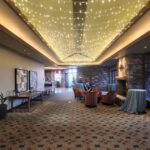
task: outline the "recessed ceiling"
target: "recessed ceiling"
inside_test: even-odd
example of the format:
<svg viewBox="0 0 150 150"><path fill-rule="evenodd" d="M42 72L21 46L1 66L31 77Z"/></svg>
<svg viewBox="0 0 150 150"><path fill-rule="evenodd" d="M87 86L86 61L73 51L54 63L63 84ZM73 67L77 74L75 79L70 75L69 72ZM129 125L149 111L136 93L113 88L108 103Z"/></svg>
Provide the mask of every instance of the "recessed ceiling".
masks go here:
<svg viewBox="0 0 150 150"><path fill-rule="evenodd" d="M50 49L54 51L61 61L66 64L89 64L95 62L98 57L111 45L114 40L122 34L132 24L134 19L142 15L142 11L148 4L149 0L41 0L43 1L35 0L7 0L10 4L14 6L19 14L21 16L25 19L26 23L30 25L34 31L38 32L38 34L43 41L48 45Z"/></svg>

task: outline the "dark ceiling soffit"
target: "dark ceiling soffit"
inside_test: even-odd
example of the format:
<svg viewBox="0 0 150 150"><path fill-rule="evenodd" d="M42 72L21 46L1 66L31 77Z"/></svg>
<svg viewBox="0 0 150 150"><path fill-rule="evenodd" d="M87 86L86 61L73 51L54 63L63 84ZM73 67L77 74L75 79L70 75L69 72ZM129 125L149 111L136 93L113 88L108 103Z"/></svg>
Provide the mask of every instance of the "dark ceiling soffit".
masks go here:
<svg viewBox="0 0 150 150"><path fill-rule="evenodd" d="M131 47L132 46L133 46L139 42L139 41L143 40L147 37L150 36L150 31L149 31L143 35L128 45L126 46L118 52L113 55L102 63L102 64L106 62L107 61L109 61L109 59L113 59L121 52ZM125 54L125 56L126 56L126 55Z"/></svg>
<svg viewBox="0 0 150 150"><path fill-rule="evenodd" d="M45 60L51 64L53 64L55 63L51 61L46 57L35 49L30 45L25 42L20 38L15 35L10 31L0 24L0 30L6 33L6 34L20 43L24 46L37 53L43 57L45 58ZM6 46L6 45L2 45L4 46L8 48L10 48ZM34 59L35 60L37 61L37 59ZM33 57L31 58L33 59ZM39 62L41 62L40 60Z"/></svg>
<svg viewBox="0 0 150 150"><path fill-rule="evenodd" d="M51 48L47 46L47 42L43 39L39 32L34 28L32 24L27 24L26 20L27 21L28 20L24 15L19 15L19 12L21 14L21 12L18 8L14 6L13 2L11 1L4 0L4 2L8 5L11 10L13 10L13 11L26 25L36 36L37 37L38 37L43 44L49 49L52 54L53 56L54 54L54 59L55 57L57 61L61 62L61 61L58 57L55 52L51 50Z"/></svg>
<svg viewBox="0 0 150 150"><path fill-rule="evenodd" d="M104 54L107 53L108 50L113 46L114 46L117 41L131 28L145 13L146 15L146 11L147 13L150 9L150 0L145 7L139 12L137 16L136 16L131 20L131 24L130 25L128 24L123 30L121 35L116 36L114 40L109 44L111 45L107 45L109 46L103 51L101 55L97 57L96 61L98 61L102 58L100 57L103 57Z"/></svg>

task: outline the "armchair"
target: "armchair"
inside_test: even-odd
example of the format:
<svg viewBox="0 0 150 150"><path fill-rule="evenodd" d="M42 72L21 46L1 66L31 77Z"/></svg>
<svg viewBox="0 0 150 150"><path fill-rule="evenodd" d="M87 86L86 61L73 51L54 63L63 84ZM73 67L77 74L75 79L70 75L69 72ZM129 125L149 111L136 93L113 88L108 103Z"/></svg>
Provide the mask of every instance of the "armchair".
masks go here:
<svg viewBox="0 0 150 150"><path fill-rule="evenodd" d="M104 95L101 101L103 104L109 105L113 105L116 99L116 93L114 92L108 92L107 95Z"/></svg>
<svg viewBox="0 0 150 150"><path fill-rule="evenodd" d="M78 88L74 87L73 88L75 98L77 98L81 100L82 99L84 99L85 95L86 92L81 88L76 87Z"/></svg>
<svg viewBox="0 0 150 150"><path fill-rule="evenodd" d="M96 87L94 87L93 91L97 93L97 102L99 103L101 101L102 97L102 90L100 88Z"/></svg>
<svg viewBox="0 0 150 150"><path fill-rule="evenodd" d="M84 93L85 95L85 105L88 106L97 106L97 96L98 96L96 91L92 91L90 92L86 93L88 92Z"/></svg>
<svg viewBox="0 0 150 150"><path fill-rule="evenodd" d="M73 87L74 94L75 98L79 98L80 97L80 93L78 89L79 88Z"/></svg>

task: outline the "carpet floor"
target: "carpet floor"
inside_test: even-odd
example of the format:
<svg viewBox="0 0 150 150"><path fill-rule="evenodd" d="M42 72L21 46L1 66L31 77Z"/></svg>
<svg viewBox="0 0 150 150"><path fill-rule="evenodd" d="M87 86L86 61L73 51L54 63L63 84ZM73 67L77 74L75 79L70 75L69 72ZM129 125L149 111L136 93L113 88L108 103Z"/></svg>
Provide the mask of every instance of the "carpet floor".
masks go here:
<svg viewBox="0 0 150 150"><path fill-rule="evenodd" d="M150 112L148 109L146 114L140 115L130 114L123 112L118 111L119 107L115 105L113 106L106 106L102 104L98 104L98 106L94 108L88 108L82 103L78 100L75 100L72 91L68 90L60 90L54 95L47 99L42 102L38 101L36 104L31 107L31 112L22 111L21 107L16 109L13 113L8 113L6 120L0 120L0 150L150 150Z"/></svg>

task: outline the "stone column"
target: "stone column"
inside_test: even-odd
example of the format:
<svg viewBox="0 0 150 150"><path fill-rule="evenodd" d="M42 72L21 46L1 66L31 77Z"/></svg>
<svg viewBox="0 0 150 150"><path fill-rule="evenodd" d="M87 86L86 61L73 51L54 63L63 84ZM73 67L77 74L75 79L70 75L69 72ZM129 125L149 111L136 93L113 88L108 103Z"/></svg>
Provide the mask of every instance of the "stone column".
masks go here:
<svg viewBox="0 0 150 150"><path fill-rule="evenodd" d="M147 98L150 99L150 53L149 55L145 55L145 88L147 91Z"/></svg>
<svg viewBox="0 0 150 150"><path fill-rule="evenodd" d="M145 87L145 74L144 67L145 69L144 64L144 55L137 55L133 54L135 55L130 55L126 57L127 65L127 80L128 88L140 89L144 89Z"/></svg>

